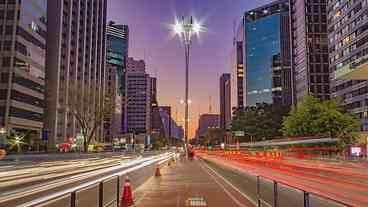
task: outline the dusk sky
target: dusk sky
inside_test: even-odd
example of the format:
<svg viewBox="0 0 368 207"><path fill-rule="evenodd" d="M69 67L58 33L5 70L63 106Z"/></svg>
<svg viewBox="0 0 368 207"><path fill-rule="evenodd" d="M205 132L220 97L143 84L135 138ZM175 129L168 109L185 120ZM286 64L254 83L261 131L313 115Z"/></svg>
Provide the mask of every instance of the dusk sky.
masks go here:
<svg viewBox="0 0 368 207"><path fill-rule="evenodd" d="M193 41L191 52L190 75L190 98L193 102L190 106L190 128L189 137L193 137L198 124L198 113L208 113L211 96L212 113L219 113L219 78L222 73L232 73L231 60L232 42L234 34L234 21L238 25L243 12L261 5L271 2L270 0L108 0L108 20L112 20L119 24L128 24L130 29L129 56L138 59L144 59L148 73L158 79L158 100L160 105L168 105L172 107L173 118L184 121L184 106L179 104L184 95L184 66L184 50L178 38L172 38L169 25L174 23L176 17L192 15L201 21L207 29L206 33L201 33L200 38ZM234 99L230 101L235 103Z"/></svg>

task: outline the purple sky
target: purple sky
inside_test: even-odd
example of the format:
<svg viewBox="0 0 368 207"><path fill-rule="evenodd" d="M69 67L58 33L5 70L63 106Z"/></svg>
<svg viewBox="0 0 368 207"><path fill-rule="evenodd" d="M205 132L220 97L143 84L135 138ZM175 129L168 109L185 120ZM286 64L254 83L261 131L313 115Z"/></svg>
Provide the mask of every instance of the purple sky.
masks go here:
<svg viewBox="0 0 368 207"><path fill-rule="evenodd" d="M114 20L117 24L129 24L130 34L129 56L146 61L147 71L153 76L158 77L158 100L160 105L169 105L173 107L172 111L174 118L183 119L183 108L180 104L180 100L184 95L184 51L177 37L173 38L170 35L170 29L168 25L175 22L175 17L187 16L192 15L202 21L208 31L201 34L200 39L195 39L191 49L190 82L190 98L192 102L190 116L190 137L194 135L198 120L198 113L209 113L210 95L212 99L212 112L219 113L219 78L222 73L234 71L231 67L231 56L234 22L238 23L243 12L261 5L271 2L270 0L108 0L108 20ZM236 99L231 101L235 103Z"/></svg>

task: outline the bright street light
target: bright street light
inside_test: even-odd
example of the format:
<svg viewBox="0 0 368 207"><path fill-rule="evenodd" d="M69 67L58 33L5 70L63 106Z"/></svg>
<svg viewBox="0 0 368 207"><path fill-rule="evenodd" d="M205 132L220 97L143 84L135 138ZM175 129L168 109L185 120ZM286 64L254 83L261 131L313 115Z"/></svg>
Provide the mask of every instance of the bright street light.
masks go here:
<svg viewBox="0 0 368 207"><path fill-rule="evenodd" d="M185 102L182 98L180 101L180 104L185 104ZM188 101L189 106L192 102L192 100L190 98Z"/></svg>
<svg viewBox="0 0 368 207"><path fill-rule="evenodd" d="M190 51L190 47L192 40L192 35L194 34L198 35L203 29L199 22L193 21L193 17L191 16L192 17L185 19L183 16L181 21L176 21L174 26L173 27L174 32L179 36L182 41L185 48L185 101L183 101L183 102L185 106L185 127L184 134L185 142L184 146L186 154L186 158L188 158L188 152L187 148L188 144L188 126L189 122L188 119L189 113L189 109L188 105L190 104L188 97L189 97L189 63Z"/></svg>

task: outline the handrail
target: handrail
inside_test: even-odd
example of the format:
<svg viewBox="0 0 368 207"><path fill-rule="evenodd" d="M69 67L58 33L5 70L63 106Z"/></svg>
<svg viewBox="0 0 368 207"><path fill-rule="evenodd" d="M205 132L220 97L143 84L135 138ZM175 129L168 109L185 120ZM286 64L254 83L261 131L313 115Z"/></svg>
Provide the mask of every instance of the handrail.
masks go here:
<svg viewBox="0 0 368 207"><path fill-rule="evenodd" d="M261 175L256 175L257 179L257 181L258 183L260 178L264 178L269 181L270 181L274 184L274 188L277 188L279 183L280 184L281 184L289 188L290 188L303 192L304 195L302 196L307 196L310 194L314 195L321 198L331 201L332 201L340 205L343 205L349 207L353 207L353 205L349 204L339 200L337 200L328 196L320 194L320 193L313 192L313 190L306 190L301 188L276 179L271 178L267 176Z"/></svg>
<svg viewBox="0 0 368 207"><path fill-rule="evenodd" d="M74 187L45 196L28 202L23 204L18 205L18 207L30 207L41 204L43 203L54 199L86 188L110 179L116 177L126 174L139 169L143 168L152 164L159 161L170 159L176 153L166 153L163 155L159 155L149 158L143 158L140 162L136 161L132 161L137 163L138 165L135 166L119 172L109 175L103 177L80 185L75 187Z"/></svg>

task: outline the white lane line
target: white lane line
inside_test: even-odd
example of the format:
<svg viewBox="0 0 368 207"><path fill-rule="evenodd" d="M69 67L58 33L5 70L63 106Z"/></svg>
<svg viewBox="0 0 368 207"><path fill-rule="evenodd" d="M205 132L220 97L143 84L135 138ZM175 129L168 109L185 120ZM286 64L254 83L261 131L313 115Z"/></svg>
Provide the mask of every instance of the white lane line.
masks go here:
<svg viewBox="0 0 368 207"><path fill-rule="evenodd" d="M247 195L242 192L235 186L229 181L217 172L207 164L202 161L199 161L205 164L203 165L208 169L210 170L220 178L227 184L230 186L241 195L249 201L254 205L257 206L257 202L251 198Z"/></svg>
<svg viewBox="0 0 368 207"><path fill-rule="evenodd" d="M202 163L200 165L205 172L210 175L210 176L222 189L238 206L243 207L247 207L243 204L237 199L226 189L224 185L219 182L214 176L213 174L208 171L208 165L207 167L206 165L207 169L205 169Z"/></svg>

